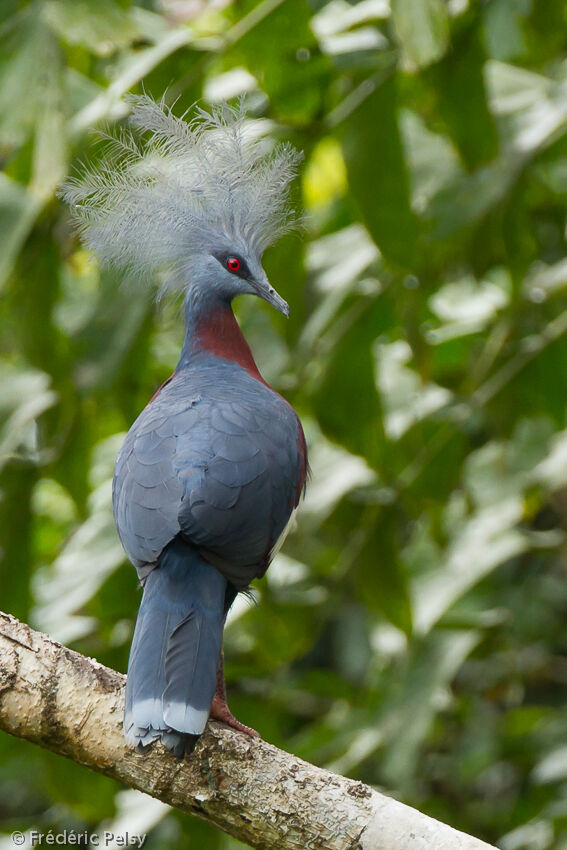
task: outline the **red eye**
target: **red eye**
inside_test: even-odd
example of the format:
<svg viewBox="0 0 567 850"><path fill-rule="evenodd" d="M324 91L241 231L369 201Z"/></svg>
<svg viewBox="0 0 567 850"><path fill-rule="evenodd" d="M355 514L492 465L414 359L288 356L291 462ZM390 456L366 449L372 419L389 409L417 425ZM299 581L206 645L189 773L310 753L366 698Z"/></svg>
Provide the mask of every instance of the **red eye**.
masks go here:
<svg viewBox="0 0 567 850"><path fill-rule="evenodd" d="M240 260L234 257L232 257L227 260L227 268L232 272L237 272L241 268L241 264Z"/></svg>

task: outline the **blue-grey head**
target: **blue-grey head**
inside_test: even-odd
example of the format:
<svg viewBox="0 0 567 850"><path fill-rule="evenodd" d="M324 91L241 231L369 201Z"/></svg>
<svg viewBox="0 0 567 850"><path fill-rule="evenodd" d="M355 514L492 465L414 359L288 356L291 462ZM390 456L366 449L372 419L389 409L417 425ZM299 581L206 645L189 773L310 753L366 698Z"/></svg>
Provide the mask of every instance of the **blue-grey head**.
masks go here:
<svg viewBox="0 0 567 850"><path fill-rule="evenodd" d="M288 316L289 307L270 284L261 264L263 250L298 223L289 205L289 186L296 174L301 154L287 143L270 147L257 130L257 122L246 121L243 110L220 106L208 112L196 107L191 121L174 116L168 107L145 96L129 98L132 106L128 127L107 139L108 150L102 160L66 181L59 194L71 205L72 213L84 242L104 264L120 267L139 279L158 278L163 289L185 290L188 303L214 297L230 301L238 294L256 294Z"/></svg>

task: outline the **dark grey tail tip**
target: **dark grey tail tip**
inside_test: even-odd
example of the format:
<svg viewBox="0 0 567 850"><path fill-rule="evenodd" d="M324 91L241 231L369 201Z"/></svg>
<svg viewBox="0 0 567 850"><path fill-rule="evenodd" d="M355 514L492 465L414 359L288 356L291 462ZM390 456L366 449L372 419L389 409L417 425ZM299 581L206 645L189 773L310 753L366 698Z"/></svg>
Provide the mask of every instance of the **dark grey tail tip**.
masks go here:
<svg viewBox="0 0 567 850"><path fill-rule="evenodd" d="M177 758L181 760L193 752L201 735L188 734L183 734L173 731L162 731L159 738L166 749ZM146 754L153 746L155 739L145 743L139 739L132 749L141 754Z"/></svg>
<svg viewBox="0 0 567 850"><path fill-rule="evenodd" d="M199 735L187 734L181 735L173 733L165 733L161 739L167 750L181 761L185 756L189 756L194 750L197 742L201 736Z"/></svg>

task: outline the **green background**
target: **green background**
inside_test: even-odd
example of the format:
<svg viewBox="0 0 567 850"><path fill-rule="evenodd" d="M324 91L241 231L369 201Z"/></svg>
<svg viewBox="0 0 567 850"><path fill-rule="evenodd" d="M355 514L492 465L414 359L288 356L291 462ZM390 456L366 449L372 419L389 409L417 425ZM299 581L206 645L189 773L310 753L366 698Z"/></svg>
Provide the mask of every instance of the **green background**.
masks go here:
<svg viewBox="0 0 567 850"><path fill-rule="evenodd" d="M101 273L76 240L55 191L77 160L99 155L92 129L124 119L123 93L143 90L176 104L177 115L201 97L206 102L245 94L251 116L269 120L268 131L306 152L294 199L307 210L306 228L265 253L265 270L292 310L288 321L254 298L237 303L238 316L265 377L295 405L305 425L314 474L295 530L256 593L259 604L237 603L225 636L230 707L267 740L308 760L380 787L437 818L510 850L557 850L567 847L567 345L565 203L567 196L567 11L562 0L403 0L244 2L73 0L0 0L0 403L2 608L117 670L124 670L140 593L114 531L110 502L112 466L125 430L175 365L183 334L179 308ZM237 841L23 741L0 736L0 848L9 848L12 829L150 831L146 848L234 848Z"/></svg>

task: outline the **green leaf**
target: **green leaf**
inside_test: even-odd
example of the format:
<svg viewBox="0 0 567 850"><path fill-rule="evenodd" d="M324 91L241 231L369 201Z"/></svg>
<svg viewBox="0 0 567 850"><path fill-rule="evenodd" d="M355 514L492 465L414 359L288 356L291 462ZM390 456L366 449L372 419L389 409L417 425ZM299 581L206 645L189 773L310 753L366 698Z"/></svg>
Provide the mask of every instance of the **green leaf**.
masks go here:
<svg viewBox="0 0 567 850"><path fill-rule="evenodd" d="M335 346L325 367L325 372L313 399L313 404L323 431L332 439L338 442L351 452L365 457L371 466L378 467L385 448L381 406L375 383L372 343L379 331L382 318L378 304L371 302L366 305L362 304L364 311L352 324Z"/></svg>
<svg viewBox="0 0 567 850"><path fill-rule="evenodd" d="M11 180L4 174L0 173L0 290L12 269L18 254L28 235L41 208L41 204L38 198L34 198L23 186Z"/></svg>
<svg viewBox="0 0 567 850"><path fill-rule="evenodd" d="M275 0L265 0L255 6L249 14L229 31L228 38L234 45L228 54L229 62L237 64L244 64L255 76L270 98L274 109L282 118L299 122L308 121L321 107L324 93L327 85L328 61L322 54L310 26L310 8L306 0Z"/></svg>
<svg viewBox="0 0 567 850"><path fill-rule="evenodd" d="M424 213L431 198L463 173L456 150L448 137L431 131L426 125L424 120L414 111L400 109L399 114L400 126L407 165L410 175L412 208L418 216Z"/></svg>
<svg viewBox="0 0 567 850"><path fill-rule="evenodd" d="M447 49L449 33L446 5L442 0L392 0L392 17L397 35L401 43L404 60L408 67L413 70L424 67L441 58Z"/></svg>
<svg viewBox="0 0 567 850"><path fill-rule="evenodd" d="M124 552L117 534L112 511L112 493L111 484L116 456L124 436L118 434L95 447L90 473L92 489L89 497L88 516L67 541L53 563L38 572L34 582L34 595L36 603L32 613L33 621L37 627L48 632L64 643L76 640L95 630L97 625L96 620L82 613L82 609L97 592L105 581L124 561Z"/></svg>
<svg viewBox="0 0 567 850"><path fill-rule="evenodd" d="M415 260L416 246L416 227L410 203L409 177L400 135L398 120L398 91L395 77L391 76L374 87L371 92L345 121L344 152L350 186L368 229L384 257L406 268L411 268Z"/></svg>
<svg viewBox="0 0 567 850"><path fill-rule="evenodd" d="M503 563L526 552L529 548L529 540L517 527L523 517L523 503L518 494L475 513L461 528L457 529L438 567L422 575L418 575L412 583L410 593L413 603L416 631L423 634L429 632L442 616L450 610L451 606L476 584Z"/></svg>
<svg viewBox="0 0 567 850"><path fill-rule="evenodd" d="M384 774L393 787L405 787L410 781L422 746L435 716L439 709L439 694L445 690L467 657L479 642L480 634L473 631L449 631L433 634L426 639L414 643L405 669L396 676L397 681L383 710L379 725L384 732L388 742L382 762Z"/></svg>
<svg viewBox="0 0 567 850"><path fill-rule="evenodd" d="M499 147L496 125L488 105L485 78L486 55L479 27L472 25L455 37L451 49L442 61L429 71L432 86L439 101L439 116L445 123L449 134L460 153L467 170L472 171L496 157Z"/></svg>
<svg viewBox="0 0 567 850"><path fill-rule="evenodd" d="M56 403L58 397L50 387L50 376L38 371L22 370L3 364L0 373L2 388L2 396L0 400L0 412L3 424L0 433L0 467L14 457L38 461L37 428L37 420L44 412Z"/></svg>
<svg viewBox="0 0 567 850"><path fill-rule="evenodd" d="M53 38L52 34L44 24L36 8L29 6L12 18L0 32L0 153L6 153L18 148L28 140L36 123L37 110L41 105L45 87L43 69L48 68Z"/></svg>
<svg viewBox="0 0 567 850"><path fill-rule="evenodd" d="M485 36L490 54L494 58L504 60L513 60L525 56L527 52L526 38L523 29L524 20L531 7L531 0L494 0L483 9Z"/></svg>
<svg viewBox="0 0 567 850"><path fill-rule="evenodd" d="M377 383L381 395L384 412L384 426L386 434L391 441L398 440L414 425L442 408L451 401L451 393L446 389L430 382L424 384L419 373L406 365L411 358L411 349L407 343L401 340L390 344L380 344L376 346Z"/></svg>
<svg viewBox="0 0 567 850"><path fill-rule="evenodd" d="M32 163L32 171L29 190L42 201L49 201L53 196L57 187L67 174L67 146L65 120L65 103L66 93L63 81L63 66L61 53L57 45L51 43L51 50L45 73L45 94L38 109L37 122L35 133Z"/></svg>
<svg viewBox="0 0 567 850"><path fill-rule="evenodd" d="M70 123L70 132L72 137L79 136L103 120L115 120L124 116L127 112L127 108L121 101L122 96L131 88L135 86L147 75L178 50L191 44L195 39L195 35L190 28L182 26L167 30L156 37L155 42L151 47L134 51L126 55L116 67L109 86L97 95L74 115Z"/></svg>
<svg viewBox="0 0 567 850"><path fill-rule="evenodd" d="M353 566L353 574L359 597L369 609L383 616L408 636L412 632L412 613L407 581L406 568L400 556L397 529L398 518L394 509L384 506L370 512L374 520L367 525L365 542L355 556Z"/></svg>
<svg viewBox="0 0 567 850"><path fill-rule="evenodd" d="M476 225L496 207L501 204L511 189L520 172L518 158L511 155L504 159L480 168L471 175L458 175L433 198L425 213L431 224L433 237L437 239L447 239L460 231L469 230Z"/></svg>
<svg viewBox="0 0 567 850"><path fill-rule="evenodd" d="M113 0L97 0L96 4L87 0L47 0L43 12L45 19L52 29L69 45L80 45L101 56L105 56L135 39L140 34L129 9L123 7Z"/></svg>

